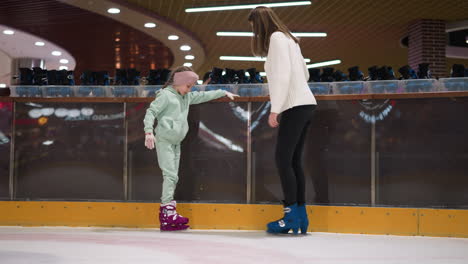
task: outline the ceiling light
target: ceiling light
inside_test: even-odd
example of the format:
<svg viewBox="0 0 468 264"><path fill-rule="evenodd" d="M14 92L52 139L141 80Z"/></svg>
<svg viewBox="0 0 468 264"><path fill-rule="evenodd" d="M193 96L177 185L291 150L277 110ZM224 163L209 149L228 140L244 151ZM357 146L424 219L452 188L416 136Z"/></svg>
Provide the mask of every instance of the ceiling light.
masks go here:
<svg viewBox="0 0 468 264"><path fill-rule="evenodd" d="M183 66L190 67L192 66L192 63L188 62L187 62L183 64Z"/></svg>
<svg viewBox="0 0 468 264"><path fill-rule="evenodd" d="M327 35L327 33L321 32L292 32L293 36L298 37L326 37Z"/></svg>
<svg viewBox="0 0 468 264"><path fill-rule="evenodd" d="M188 51L191 50L191 47L187 45L182 45L180 48L180 50L184 51Z"/></svg>
<svg viewBox="0 0 468 264"><path fill-rule="evenodd" d="M40 109L34 108L36 109L31 109L28 113L29 117L33 118L34 119L38 118L42 116L42 113Z"/></svg>
<svg viewBox="0 0 468 264"><path fill-rule="evenodd" d="M292 32L293 36L298 37L326 37L327 35L327 33L319 32ZM216 35L219 36L225 36L244 37L251 37L253 36L253 32L217 32Z"/></svg>
<svg viewBox="0 0 468 264"><path fill-rule="evenodd" d="M187 60L193 60L196 58L192 55L186 55L185 58Z"/></svg>
<svg viewBox="0 0 468 264"><path fill-rule="evenodd" d="M85 116L90 116L94 114L94 109L92 108L82 108L81 110L81 114Z"/></svg>
<svg viewBox="0 0 468 264"><path fill-rule="evenodd" d="M251 9L255 8L259 6L274 7L298 6L303 5L310 5L312 1L293 1L295 2L291 2L269 3L250 4L246 5L235 5L221 6L203 7L193 8L189 8L185 10L187 13L196 12L220 11L227 10L249 9Z"/></svg>
<svg viewBox="0 0 468 264"><path fill-rule="evenodd" d="M59 108L55 110L55 115L60 118L64 117L68 115L68 109L63 108Z"/></svg>
<svg viewBox="0 0 468 264"><path fill-rule="evenodd" d="M314 63L314 64L307 65L307 68L316 68L326 66L340 64L341 62L341 60L330 60L332 61L327 61L318 63Z"/></svg>
<svg viewBox="0 0 468 264"><path fill-rule="evenodd" d="M55 141L48 140L46 142L45 140L42 144L47 146L53 144L54 142Z"/></svg>
<svg viewBox="0 0 468 264"><path fill-rule="evenodd" d="M14 33L14 31L12 30L7 29L3 31L3 34L8 35L13 35Z"/></svg>
<svg viewBox="0 0 468 264"><path fill-rule="evenodd" d="M81 111L78 109L70 109L68 112L68 117L75 118L81 115Z"/></svg>
<svg viewBox="0 0 468 264"><path fill-rule="evenodd" d="M60 65L59 70L68 70L68 67L66 66L61 66Z"/></svg>
<svg viewBox="0 0 468 264"><path fill-rule="evenodd" d="M49 108L42 108L41 111L42 115L45 116L50 116L54 113L55 109L53 108L47 107Z"/></svg>
<svg viewBox="0 0 468 264"><path fill-rule="evenodd" d="M62 59L61 58L60 63L64 64L68 64L69 62L70 61L66 59Z"/></svg>
<svg viewBox="0 0 468 264"><path fill-rule="evenodd" d="M266 61L266 58L260 57L239 56L238 56L220 56L220 60L237 61ZM308 63L312 60L309 59L304 59L305 62Z"/></svg>
<svg viewBox="0 0 468 264"><path fill-rule="evenodd" d="M253 32L217 32L216 35L219 36L230 36L247 37L251 37L253 36Z"/></svg>
<svg viewBox="0 0 468 264"><path fill-rule="evenodd" d="M255 57L239 56L220 56L220 60L237 61L266 61L266 58L259 57Z"/></svg>
<svg viewBox="0 0 468 264"><path fill-rule="evenodd" d="M60 56L63 54L59 51L53 51L51 54L54 56Z"/></svg>
<svg viewBox="0 0 468 264"><path fill-rule="evenodd" d="M45 43L40 41L38 41L34 43L36 44L34 45L39 46L45 46Z"/></svg>
<svg viewBox="0 0 468 264"><path fill-rule="evenodd" d="M120 9L116 8L110 8L106 11L111 14L119 14L120 13Z"/></svg>
<svg viewBox="0 0 468 264"><path fill-rule="evenodd" d="M154 28L157 26L155 25L157 24L153 23L149 22L151 23L146 23L145 22L144 27L149 28Z"/></svg>
<svg viewBox="0 0 468 264"><path fill-rule="evenodd" d="M180 38L176 35L171 35L167 37L169 38L167 39L172 40L177 40Z"/></svg>

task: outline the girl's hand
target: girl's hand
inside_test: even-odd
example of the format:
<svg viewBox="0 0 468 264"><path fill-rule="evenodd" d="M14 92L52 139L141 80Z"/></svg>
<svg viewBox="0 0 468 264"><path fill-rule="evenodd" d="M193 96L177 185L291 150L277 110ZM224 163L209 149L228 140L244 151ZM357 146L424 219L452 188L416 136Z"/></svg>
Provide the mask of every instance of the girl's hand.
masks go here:
<svg viewBox="0 0 468 264"><path fill-rule="evenodd" d="M155 139L154 135L152 134L154 133L148 133L150 134L145 134L145 146L149 149L154 149Z"/></svg>
<svg viewBox="0 0 468 264"><path fill-rule="evenodd" d="M239 97L239 95L231 93L227 91L225 91L226 96L230 98L232 100L234 100L234 97Z"/></svg>
<svg viewBox="0 0 468 264"><path fill-rule="evenodd" d="M268 122L271 127L273 128L278 126L279 124L279 122L277 120L278 114L276 113L270 113Z"/></svg>

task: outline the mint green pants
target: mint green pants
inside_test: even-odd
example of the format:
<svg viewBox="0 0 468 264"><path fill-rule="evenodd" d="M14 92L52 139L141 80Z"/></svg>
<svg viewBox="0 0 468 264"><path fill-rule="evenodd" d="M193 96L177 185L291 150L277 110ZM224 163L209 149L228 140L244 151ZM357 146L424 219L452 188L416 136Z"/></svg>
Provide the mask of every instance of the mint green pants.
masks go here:
<svg viewBox="0 0 468 264"><path fill-rule="evenodd" d="M163 177L162 193L161 198L161 203L168 203L174 199L174 195L177 183L179 178L178 174L180 159L180 144L175 145L161 140L156 139L156 148L158 163L162 171Z"/></svg>

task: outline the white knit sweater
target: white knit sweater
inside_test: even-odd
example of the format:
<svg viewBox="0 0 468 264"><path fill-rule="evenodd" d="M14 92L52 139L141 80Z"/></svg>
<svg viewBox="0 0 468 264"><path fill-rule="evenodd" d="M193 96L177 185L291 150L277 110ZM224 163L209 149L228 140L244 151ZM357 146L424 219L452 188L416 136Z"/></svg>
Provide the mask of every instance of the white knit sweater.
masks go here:
<svg viewBox="0 0 468 264"><path fill-rule="evenodd" d="M269 50L265 64L265 70L268 82L271 104L271 112L278 114L293 107L301 105L317 105L316 99L309 88L307 82L309 78L309 73L300 49L299 45L285 34L281 32L274 32L270 38Z"/></svg>

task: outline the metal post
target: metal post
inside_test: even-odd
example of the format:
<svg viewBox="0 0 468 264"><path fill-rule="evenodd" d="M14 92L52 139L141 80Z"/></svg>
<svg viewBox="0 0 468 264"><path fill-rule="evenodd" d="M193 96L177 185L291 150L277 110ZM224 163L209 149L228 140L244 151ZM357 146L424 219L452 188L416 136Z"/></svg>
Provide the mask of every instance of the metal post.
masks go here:
<svg viewBox="0 0 468 264"><path fill-rule="evenodd" d="M251 124L251 112L252 114L251 107L252 102L248 102L247 105L247 169L246 173L247 181L246 191L247 197L246 199L248 204L252 202L252 153Z"/></svg>
<svg viewBox="0 0 468 264"><path fill-rule="evenodd" d="M124 144L123 167L123 175L124 195L124 200L128 200L128 149L128 123L126 111L127 107L127 103L125 101L123 106L124 116Z"/></svg>
<svg viewBox="0 0 468 264"><path fill-rule="evenodd" d="M376 204L379 204L380 200L380 194L379 181L380 175L379 177L380 172L379 165L380 157L379 159L380 154L379 156L380 153L376 151L375 174L375 200Z"/></svg>
<svg viewBox="0 0 468 264"><path fill-rule="evenodd" d="M376 148L375 127L375 122L372 122L371 129L371 180L371 205L375 207L376 201Z"/></svg>
<svg viewBox="0 0 468 264"><path fill-rule="evenodd" d="M9 174L9 194L10 200L13 200L15 196L14 191L14 184L15 160L15 133L16 135L15 128L15 122L16 106L16 102L13 102L12 111L11 131L10 152Z"/></svg>

